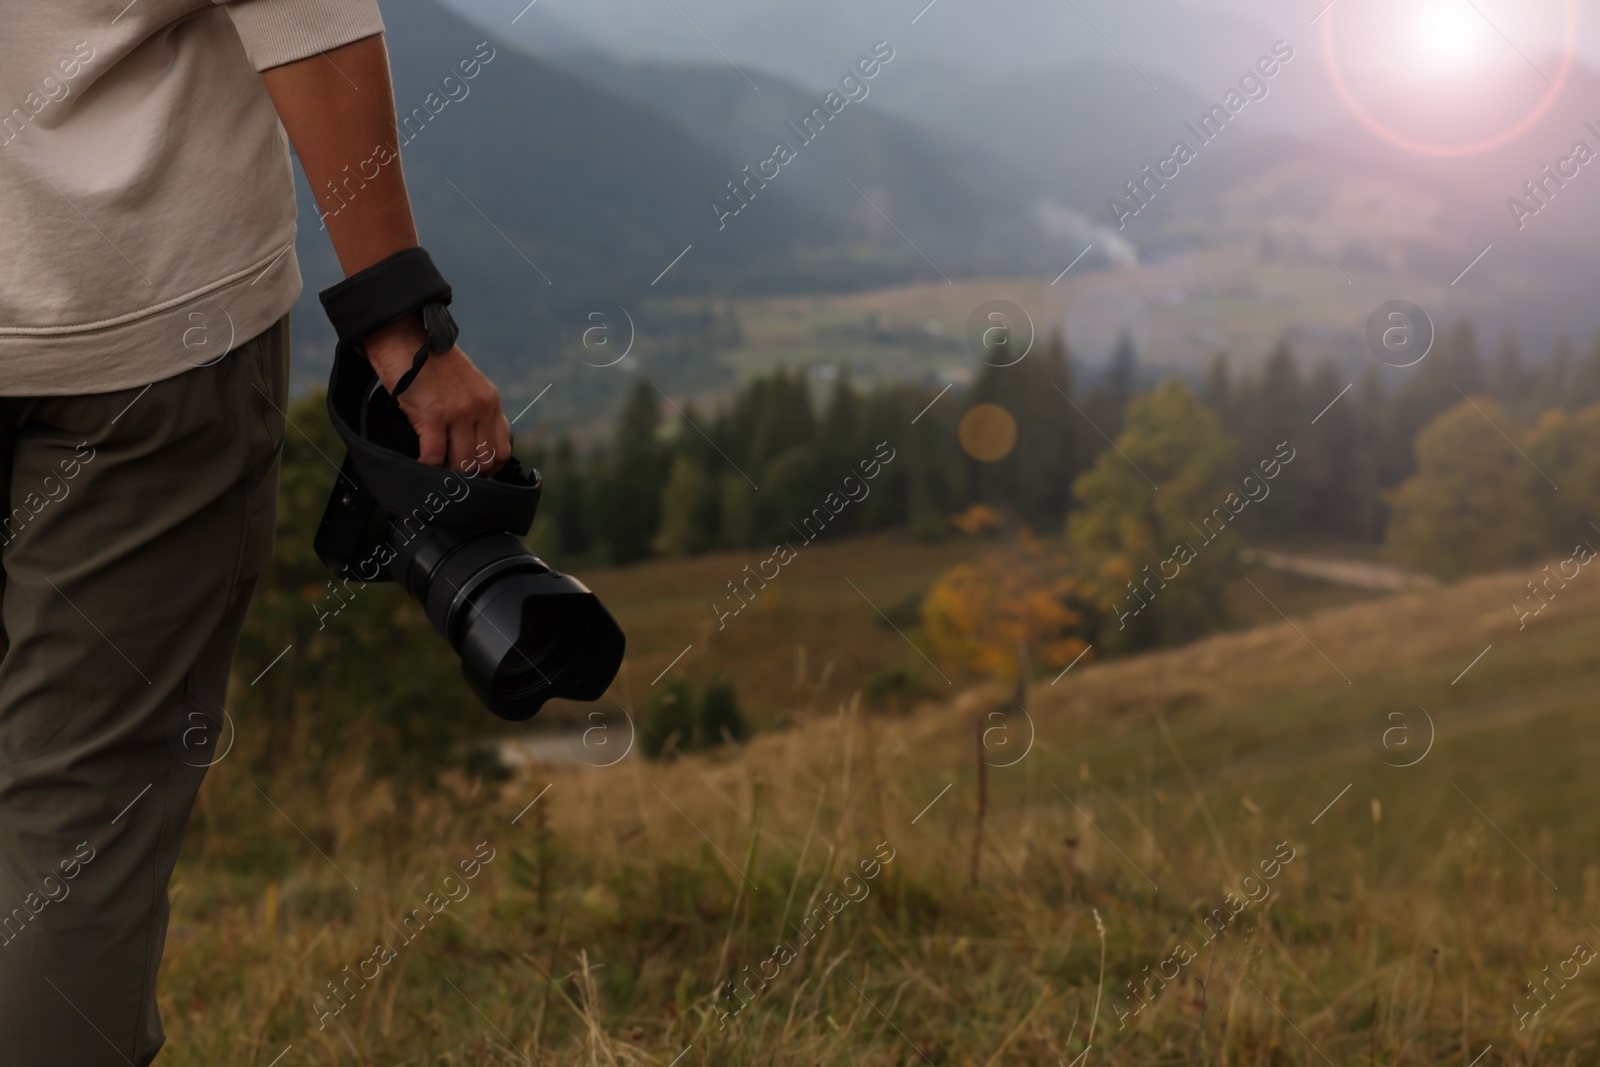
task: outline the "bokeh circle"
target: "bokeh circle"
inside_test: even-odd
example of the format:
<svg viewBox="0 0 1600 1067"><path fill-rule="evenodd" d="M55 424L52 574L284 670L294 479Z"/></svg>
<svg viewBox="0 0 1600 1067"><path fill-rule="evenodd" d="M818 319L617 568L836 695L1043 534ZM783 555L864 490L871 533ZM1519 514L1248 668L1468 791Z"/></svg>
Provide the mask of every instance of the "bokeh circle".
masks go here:
<svg viewBox="0 0 1600 1067"><path fill-rule="evenodd" d="M1009 455L1017 443L1017 426L1014 418L1008 410L994 403L976 404L964 414L958 429L958 438L963 449L970 457L981 462L995 462Z"/></svg>

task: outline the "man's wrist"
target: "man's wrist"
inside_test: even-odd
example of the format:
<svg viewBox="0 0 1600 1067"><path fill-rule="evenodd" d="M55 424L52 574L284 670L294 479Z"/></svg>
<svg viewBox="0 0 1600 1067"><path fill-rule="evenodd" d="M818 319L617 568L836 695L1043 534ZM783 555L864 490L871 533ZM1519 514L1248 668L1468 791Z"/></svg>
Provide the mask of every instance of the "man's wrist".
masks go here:
<svg viewBox="0 0 1600 1067"><path fill-rule="evenodd" d="M426 333L420 311L373 332L363 342L363 347L374 370L387 389L391 389L411 366L417 350L426 342Z"/></svg>

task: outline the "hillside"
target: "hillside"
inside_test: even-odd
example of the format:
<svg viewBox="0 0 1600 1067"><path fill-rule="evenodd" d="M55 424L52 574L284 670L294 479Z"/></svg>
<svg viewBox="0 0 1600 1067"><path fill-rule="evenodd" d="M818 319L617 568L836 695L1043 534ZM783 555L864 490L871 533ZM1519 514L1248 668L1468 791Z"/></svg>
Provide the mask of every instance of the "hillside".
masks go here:
<svg viewBox="0 0 1600 1067"><path fill-rule="evenodd" d="M1028 721L973 718L997 698L982 688L899 721L872 717L850 700L824 720L752 741L734 758L528 772L495 797L464 781L455 796L398 795L347 774L297 795L291 782L257 781L295 823L294 829L253 790L243 753L211 770L178 876L164 988L173 1063L270 1062L290 1045L301 1062L770 1064L1074 1062L1092 1044L1096 1064L1193 1063L1200 1032L1216 1061L1491 1065L1584 1062L1600 1051L1593 986L1573 982L1536 1015L1524 984L1593 933L1600 823L1587 788L1600 747L1588 710L1599 678L1600 585L1581 577L1521 632L1509 606L1529 576L1510 572L1303 617L1153 655L1079 668L1029 692ZM403 937L392 924L473 851L492 858L431 931ZM372 955L375 941L394 951L341 1003L322 984ZM971 881L980 756L990 765L975 888ZM1129 984L1161 969L1172 986L1135 1001Z"/></svg>
<svg viewBox="0 0 1600 1067"><path fill-rule="evenodd" d="M901 77L915 77L919 67L889 41L886 52L893 55L866 84L860 103L851 103L813 142L803 144L788 124L798 124L881 38L863 37L855 53L843 53L828 89L812 91L757 69L759 92L727 64L696 66L620 62L595 51L553 53L549 59L574 75L670 117L687 132L730 159L753 164L772 155L775 139L794 145L800 158L782 169L781 185L819 224L811 240L866 248L907 274L943 281L929 262L948 275L1044 270L1057 252L1037 209L1048 183L980 144L953 136L948 121L909 121L882 109L879 102ZM883 220L885 215L907 236L903 239ZM828 279L818 276L812 287L829 288Z"/></svg>
<svg viewBox="0 0 1600 1067"><path fill-rule="evenodd" d="M935 668L903 634L917 632L921 600L943 571L997 549L996 541L953 537L935 544L918 543L904 532L852 538L810 545L751 606L751 610L718 629L712 604L727 597L725 584L764 553L722 551L685 559L661 559L626 567L584 571L584 581L599 594L628 631L629 651L623 672L609 694L610 707L642 707L655 687L651 682L671 665L673 677L703 678L717 672L731 679L756 727L766 729L830 712L836 703L898 671L908 679L908 689L895 695L901 711L925 699L942 701L976 680L951 665ZM1237 626L1252 626L1277 616L1244 581L1252 581L1288 611L1308 610L1371 595L1248 565L1229 593L1228 606ZM529 734L543 733L557 722L579 722L592 706L557 702L530 725Z"/></svg>
<svg viewBox="0 0 1600 1067"><path fill-rule="evenodd" d="M456 290L456 315L466 326L462 341L499 379L516 386L541 377L533 393L549 381L550 371L563 366L559 322L599 299L631 305L688 244L696 245L661 286L702 289L730 276L782 272L795 246L818 223L779 187L764 198L763 209L720 234L706 203L740 168L665 117L516 50L429 0L389 0L384 6L398 112L405 119L421 108L425 121L402 122L402 155L421 237ZM314 293L341 276L302 179L298 247L307 288L296 310L297 344L329 353L331 334ZM458 63L491 54L472 81L460 81Z"/></svg>

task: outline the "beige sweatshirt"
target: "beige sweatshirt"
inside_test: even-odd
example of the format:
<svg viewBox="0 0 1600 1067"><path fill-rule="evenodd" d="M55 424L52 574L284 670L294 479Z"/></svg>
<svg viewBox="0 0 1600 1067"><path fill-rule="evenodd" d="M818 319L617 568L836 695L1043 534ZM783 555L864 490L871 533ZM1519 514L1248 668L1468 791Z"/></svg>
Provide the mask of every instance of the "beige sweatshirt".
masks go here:
<svg viewBox="0 0 1600 1067"><path fill-rule="evenodd" d="M285 315L302 288L294 251L295 203L288 143L258 72L382 32L377 0L0 0L0 396L92 393L138 387L212 361Z"/></svg>

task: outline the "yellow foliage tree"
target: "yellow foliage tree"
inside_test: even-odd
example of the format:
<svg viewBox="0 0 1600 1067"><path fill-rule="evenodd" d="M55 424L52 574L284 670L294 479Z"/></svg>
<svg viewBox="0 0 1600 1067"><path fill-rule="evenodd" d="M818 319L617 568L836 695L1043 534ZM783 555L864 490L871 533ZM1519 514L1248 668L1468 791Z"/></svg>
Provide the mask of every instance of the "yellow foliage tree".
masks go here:
<svg viewBox="0 0 1600 1067"><path fill-rule="evenodd" d="M960 532L971 537L978 537L1000 529L1004 524L1003 518L998 511L986 504L979 503L972 505L963 512L950 518L951 524Z"/></svg>
<svg viewBox="0 0 1600 1067"><path fill-rule="evenodd" d="M961 564L945 573L927 594L922 606L923 627L936 653L945 660L993 676L1015 680L1020 669L1019 650L1026 647L1031 661L1053 667L1067 665L1087 647L1079 633L1087 619L1080 606L1091 592L1074 577L1063 552L1053 550L1024 530L1016 546L986 556L976 564Z"/></svg>

